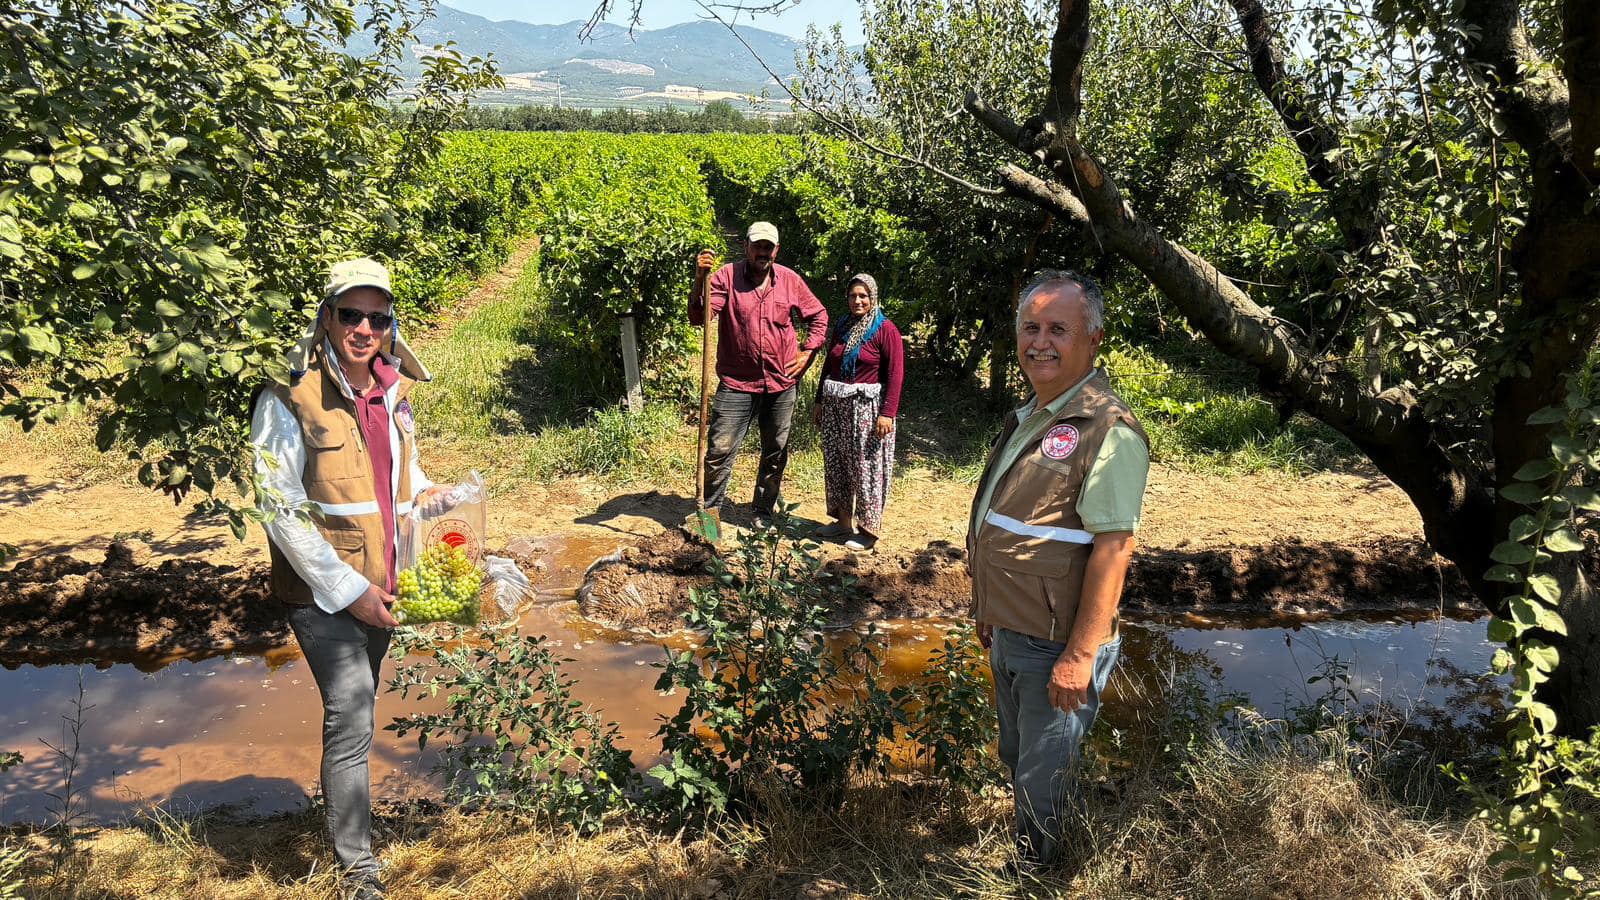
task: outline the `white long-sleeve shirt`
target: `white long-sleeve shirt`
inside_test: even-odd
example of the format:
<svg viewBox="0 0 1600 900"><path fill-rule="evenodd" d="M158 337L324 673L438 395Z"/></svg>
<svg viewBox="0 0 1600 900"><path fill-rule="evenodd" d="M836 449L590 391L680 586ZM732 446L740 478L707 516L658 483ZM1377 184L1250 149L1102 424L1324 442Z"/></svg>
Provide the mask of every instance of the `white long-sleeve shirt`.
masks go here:
<svg viewBox="0 0 1600 900"><path fill-rule="evenodd" d="M335 549L306 518L292 513L310 504L303 484L306 456L302 428L284 401L273 392L262 393L252 417L251 438L256 448L255 463L262 485L281 494L281 502L263 502L270 514L264 526L269 538L310 588L317 607L331 614L344 610L365 592L371 584L360 572L339 558ZM434 484L423 474L414 442L409 462L412 497L395 499L396 515L409 508L416 496ZM388 415L391 459L399 459L400 438L394 418L398 381L385 392L384 402ZM331 346L324 346L324 356L346 398L354 402L354 395L336 363ZM399 491L399 465L391 466L391 498ZM268 466L266 453L277 462L276 467ZM392 365L399 362L386 356Z"/></svg>

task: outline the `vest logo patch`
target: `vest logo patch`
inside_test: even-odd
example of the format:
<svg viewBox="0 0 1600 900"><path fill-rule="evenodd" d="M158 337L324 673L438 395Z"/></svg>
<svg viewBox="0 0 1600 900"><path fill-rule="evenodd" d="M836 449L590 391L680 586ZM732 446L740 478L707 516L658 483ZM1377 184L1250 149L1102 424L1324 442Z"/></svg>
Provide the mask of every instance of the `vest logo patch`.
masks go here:
<svg viewBox="0 0 1600 900"><path fill-rule="evenodd" d="M397 406L396 411L396 417L404 429L409 432L414 430L414 421L411 407L408 399L402 399Z"/></svg>
<svg viewBox="0 0 1600 900"><path fill-rule="evenodd" d="M1064 459L1073 453L1079 442L1079 431L1075 426L1064 424L1054 426L1049 430L1041 441L1040 449L1046 457L1057 460Z"/></svg>

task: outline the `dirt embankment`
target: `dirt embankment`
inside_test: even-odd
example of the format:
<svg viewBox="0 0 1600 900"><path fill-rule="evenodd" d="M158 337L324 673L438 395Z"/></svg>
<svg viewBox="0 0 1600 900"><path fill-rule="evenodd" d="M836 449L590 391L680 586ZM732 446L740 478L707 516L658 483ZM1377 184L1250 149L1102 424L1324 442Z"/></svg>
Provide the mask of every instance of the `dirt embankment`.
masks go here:
<svg viewBox="0 0 1600 900"><path fill-rule="evenodd" d="M1419 541L1389 537L1360 545L1284 541L1252 548L1146 548L1135 559L1124 591L1123 608L1132 614L1153 617L1183 613L1312 616L1363 611L1471 610L1474 603L1458 573ZM682 627L692 588L708 586L709 546L672 529L637 542L599 561L589 572L578 596L584 615L616 627L668 632ZM838 593L839 605L829 610L831 624L844 627L863 620L956 616L966 613L970 591L963 548L937 540L919 551L852 554L825 547L824 572L854 579L851 589Z"/></svg>
<svg viewBox="0 0 1600 900"><path fill-rule="evenodd" d="M230 651L262 651L286 644L290 633L281 607L269 597L266 567L259 564L221 565L199 560L175 559L153 562L143 542L115 541L100 564L62 555L26 558L0 575L0 666L57 662L130 662L155 668L175 658L200 658Z"/></svg>

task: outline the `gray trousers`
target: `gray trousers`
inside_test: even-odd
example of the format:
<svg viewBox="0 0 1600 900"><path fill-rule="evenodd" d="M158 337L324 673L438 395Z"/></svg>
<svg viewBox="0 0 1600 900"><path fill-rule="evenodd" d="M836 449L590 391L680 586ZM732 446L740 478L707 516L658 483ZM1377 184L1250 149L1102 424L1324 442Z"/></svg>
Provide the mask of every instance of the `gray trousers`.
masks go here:
<svg viewBox="0 0 1600 900"><path fill-rule="evenodd" d="M796 395L795 386L778 393L750 393L719 386L713 397L708 425L708 439L704 474L705 506L709 509L718 508L724 500L736 453L754 419L760 435L760 455L753 501L756 512L766 515L772 513L780 494L781 484L788 457L788 444Z"/></svg>
<svg viewBox="0 0 1600 900"><path fill-rule="evenodd" d="M1075 775L1082 742L1096 716L1103 690L1119 655L1120 636L1101 646L1096 655L1087 704L1069 714L1050 704L1048 689L1052 667L1067 645L998 628L994 631L990 655L999 722L999 754L1013 776L1018 847L1025 860L1042 864L1053 863L1060 850L1064 818L1082 804Z"/></svg>
<svg viewBox="0 0 1600 900"><path fill-rule="evenodd" d="M324 702L320 779L326 807L328 832L338 861L348 878L376 874L380 865L371 850L371 808L368 757L374 734L374 708L381 666L391 638L389 630L365 625L345 610L331 616L314 605L291 609L289 620Z"/></svg>

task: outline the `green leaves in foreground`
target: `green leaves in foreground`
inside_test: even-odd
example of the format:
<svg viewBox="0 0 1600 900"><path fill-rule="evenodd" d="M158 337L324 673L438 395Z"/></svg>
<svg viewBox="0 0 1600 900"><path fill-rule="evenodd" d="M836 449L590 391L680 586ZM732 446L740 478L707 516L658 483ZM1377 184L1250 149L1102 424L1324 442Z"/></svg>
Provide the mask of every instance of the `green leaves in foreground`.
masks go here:
<svg viewBox="0 0 1600 900"><path fill-rule="evenodd" d="M400 0L355 5L339 0L234 2L206 0L128 4L111 0L0 8L0 220L0 368L25 375L0 386L0 414L30 428L88 407L105 412L96 441L102 452L123 441L143 464L140 480L177 496L195 488L208 493L231 482L245 496L252 490L245 421L253 389L289 377L281 356L315 302L325 267L335 256L376 249L402 212L395 202L405 175L435 153L442 116L493 75L484 65L445 48L430 62L401 117L390 100L406 88L396 63L411 52L418 15ZM368 55L348 55L345 44L359 33L374 46Z"/></svg>
<svg viewBox="0 0 1600 900"><path fill-rule="evenodd" d="M1482 817L1507 843L1490 858L1510 878L1534 878L1550 896L1567 897L1594 893L1593 878L1572 864L1600 847L1600 830L1591 811L1600 792L1600 728L1585 740L1557 735L1558 719L1554 709L1540 699L1539 689L1562 662L1560 651L1546 642L1545 635L1566 636L1568 626L1559 611L1564 589L1552 566L1558 555L1584 552L1585 544L1571 526L1577 510L1595 510L1600 499L1589 485L1600 470L1593 371L1584 371L1571 379L1566 404L1537 411L1527 420L1530 426L1552 426L1551 455L1522 465L1500 496L1532 509L1511 522L1507 538L1490 553L1496 563L1484 577L1521 588L1505 601L1504 614L1489 621L1488 639L1506 645L1493 655L1492 671L1512 678L1507 744L1499 759L1504 794L1471 782L1448 765L1445 769L1473 795Z"/></svg>

